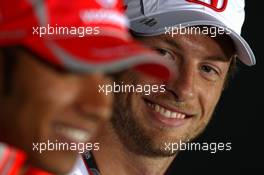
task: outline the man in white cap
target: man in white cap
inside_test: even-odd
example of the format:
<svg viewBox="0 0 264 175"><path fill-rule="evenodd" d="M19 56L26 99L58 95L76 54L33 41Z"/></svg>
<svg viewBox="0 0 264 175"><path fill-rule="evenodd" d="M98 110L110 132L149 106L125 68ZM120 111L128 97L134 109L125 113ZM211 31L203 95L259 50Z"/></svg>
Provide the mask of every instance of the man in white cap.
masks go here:
<svg viewBox="0 0 264 175"><path fill-rule="evenodd" d="M226 81L232 72L237 59L249 66L255 65L255 57L247 43L240 35L241 29L244 19L244 0L231 1L225 0L220 1L214 0L210 1L190 0L127 0L125 8L130 21L130 28L135 36L148 46L156 50L166 59L170 60L175 70L175 78L169 82L159 82L166 84L166 91L161 94L152 94L148 96L142 94L130 93L116 94L114 112L111 121L103 130L98 140L101 146L99 151L84 155L84 159L90 170L96 174L107 175L119 174L126 175L163 175L178 153L181 143L187 143L199 135L204 130L211 118L215 108L225 86ZM115 76L118 81L126 83L144 84L153 83L128 71ZM231 150L233 145L225 144L220 146L222 150ZM195 148L189 146L190 150Z"/></svg>

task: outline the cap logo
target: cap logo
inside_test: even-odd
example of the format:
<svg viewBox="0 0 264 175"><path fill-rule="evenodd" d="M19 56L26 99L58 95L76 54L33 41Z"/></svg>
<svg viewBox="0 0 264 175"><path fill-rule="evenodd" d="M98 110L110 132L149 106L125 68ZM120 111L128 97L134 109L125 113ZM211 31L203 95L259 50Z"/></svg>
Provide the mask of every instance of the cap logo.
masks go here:
<svg viewBox="0 0 264 175"><path fill-rule="evenodd" d="M229 0L209 0L208 4L207 2L204 2L204 0L187 0L185 1L194 3L199 4L212 9L217 12L223 12L226 8L228 1Z"/></svg>
<svg viewBox="0 0 264 175"><path fill-rule="evenodd" d="M107 8L112 8L116 6L117 2L117 0L96 0L102 7Z"/></svg>
<svg viewBox="0 0 264 175"><path fill-rule="evenodd" d="M156 19L154 18L145 18L139 21L139 23L141 23L149 27L153 27L154 26L158 23Z"/></svg>

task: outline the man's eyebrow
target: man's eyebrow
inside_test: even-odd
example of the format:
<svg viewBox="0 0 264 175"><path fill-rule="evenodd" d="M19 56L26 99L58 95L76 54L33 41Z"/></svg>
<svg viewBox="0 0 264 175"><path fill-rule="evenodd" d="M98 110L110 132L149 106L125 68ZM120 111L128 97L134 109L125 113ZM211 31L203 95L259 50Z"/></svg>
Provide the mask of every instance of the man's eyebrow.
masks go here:
<svg viewBox="0 0 264 175"><path fill-rule="evenodd" d="M182 48L179 44L178 42L177 44L177 41L172 39L166 38L164 40L165 43L173 47L178 49L182 49Z"/></svg>
<svg viewBox="0 0 264 175"><path fill-rule="evenodd" d="M218 55L214 56L210 56L205 58L205 60L212 61L216 61L227 62L231 60L231 57L224 56ZM174 39L166 38L162 40L165 41L163 42L171 46L180 50L182 49L181 45L175 40Z"/></svg>
<svg viewBox="0 0 264 175"><path fill-rule="evenodd" d="M226 62L230 61L231 57L230 58L225 56L208 56L210 57L206 57L205 60L212 61L217 61Z"/></svg>

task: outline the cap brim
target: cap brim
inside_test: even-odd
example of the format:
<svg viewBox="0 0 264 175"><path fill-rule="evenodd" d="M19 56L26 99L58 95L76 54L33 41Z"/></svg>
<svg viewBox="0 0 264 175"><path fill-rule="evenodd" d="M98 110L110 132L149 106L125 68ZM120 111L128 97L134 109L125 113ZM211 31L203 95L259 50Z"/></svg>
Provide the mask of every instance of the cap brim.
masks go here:
<svg viewBox="0 0 264 175"><path fill-rule="evenodd" d="M238 53L238 57L245 65L251 66L256 64L256 60L254 54L252 50L246 41L238 34L221 22L216 18L210 14L204 11L185 9L181 9L177 10L170 11L157 13L147 17L155 19L158 23L150 27L142 22L146 17L144 16L130 20L130 24L131 24L130 28L134 31L136 35L147 36L154 36L158 35L165 34L166 30L165 27L173 27L171 26L180 27L184 27L201 25L205 25L228 28L231 32L230 36L233 40Z"/></svg>
<svg viewBox="0 0 264 175"><path fill-rule="evenodd" d="M130 68L134 68L137 70L160 79L169 79L172 75L172 70L169 64L167 63L154 52L142 46L137 42L131 39L132 38L125 40L110 36L93 36L84 38L78 37L52 40L38 39L38 41L33 40L27 43L26 45L35 51L48 61L53 63L62 65L65 68L71 71L83 73L103 72L108 73L118 72Z"/></svg>

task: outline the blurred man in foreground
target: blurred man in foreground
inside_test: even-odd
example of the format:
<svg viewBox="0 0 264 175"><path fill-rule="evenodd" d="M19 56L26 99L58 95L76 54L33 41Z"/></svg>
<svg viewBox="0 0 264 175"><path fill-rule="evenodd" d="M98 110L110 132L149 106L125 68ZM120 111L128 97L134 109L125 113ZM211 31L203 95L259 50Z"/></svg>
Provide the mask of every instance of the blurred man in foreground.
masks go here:
<svg viewBox="0 0 264 175"><path fill-rule="evenodd" d="M0 91L0 141L13 147L0 146L0 174L10 175L17 174L36 174L41 173L29 167L33 166L57 174L66 173L71 169L78 155L85 150L99 150L100 144L93 142L102 123L111 117L112 95L106 95L98 92L98 85L111 84L111 78L102 73L112 73L132 66L139 71L160 78L168 78L170 73L169 67L158 58L156 54L142 47L132 40L127 30L127 21L121 9L122 5L120 1L109 2L105 1L87 1L83 0L69 1L46 0L26 1L0 0L0 7Z"/></svg>

